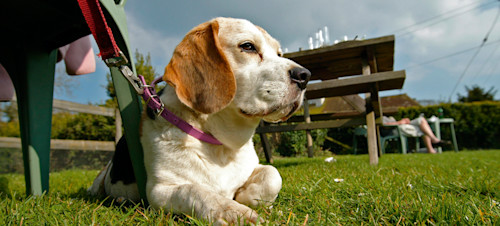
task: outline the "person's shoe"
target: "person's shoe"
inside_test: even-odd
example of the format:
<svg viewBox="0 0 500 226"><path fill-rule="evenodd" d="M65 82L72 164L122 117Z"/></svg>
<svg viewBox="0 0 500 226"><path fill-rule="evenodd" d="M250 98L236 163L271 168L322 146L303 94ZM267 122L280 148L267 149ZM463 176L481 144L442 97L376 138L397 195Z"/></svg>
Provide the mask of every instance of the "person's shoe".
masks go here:
<svg viewBox="0 0 500 226"><path fill-rule="evenodd" d="M445 140L440 140L439 142L435 143L432 144L435 146L442 147L446 145L450 145L451 143L451 141Z"/></svg>

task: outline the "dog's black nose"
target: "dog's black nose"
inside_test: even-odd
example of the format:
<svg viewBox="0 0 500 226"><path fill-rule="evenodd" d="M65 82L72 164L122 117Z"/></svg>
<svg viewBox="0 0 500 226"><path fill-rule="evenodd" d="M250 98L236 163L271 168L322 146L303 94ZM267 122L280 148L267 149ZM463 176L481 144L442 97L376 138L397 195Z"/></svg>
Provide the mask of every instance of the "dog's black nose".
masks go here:
<svg viewBox="0 0 500 226"><path fill-rule="evenodd" d="M311 76L311 74L309 70L305 68L300 67L296 67L289 70L289 74L293 82L297 83L298 87L302 90L304 90L306 87L309 80Z"/></svg>

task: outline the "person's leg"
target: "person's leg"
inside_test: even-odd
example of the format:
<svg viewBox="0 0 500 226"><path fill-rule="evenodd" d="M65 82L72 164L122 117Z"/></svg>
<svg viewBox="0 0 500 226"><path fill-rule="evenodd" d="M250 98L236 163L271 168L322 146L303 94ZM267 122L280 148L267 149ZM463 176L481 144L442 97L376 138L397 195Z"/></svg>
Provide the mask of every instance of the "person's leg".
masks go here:
<svg viewBox="0 0 500 226"><path fill-rule="evenodd" d="M437 153L435 149L434 149L432 145L431 138L429 136L425 135L422 136L422 137L425 145L429 153L433 154Z"/></svg>
<svg viewBox="0 0 500 226"><path fill-rule="evenodd" d="M437 143L441 140L435 136L426 119L422 117L421 116L419 126L421 130L425 135L424 137L428 136L427 137L431 143ZM425 142L425 137L424 140Z"/></svg>

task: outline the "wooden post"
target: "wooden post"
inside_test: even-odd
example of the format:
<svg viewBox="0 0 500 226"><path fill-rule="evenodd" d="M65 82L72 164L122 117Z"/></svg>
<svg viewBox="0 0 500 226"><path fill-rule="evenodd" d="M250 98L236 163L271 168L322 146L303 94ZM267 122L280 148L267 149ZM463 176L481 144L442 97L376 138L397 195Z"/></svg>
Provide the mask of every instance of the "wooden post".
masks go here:
<svg viewBox="0 0 500 226"><path fill-rule="evenodd" d="M313 149L313 142L311 132L311 130L306 130L307 146L308 157L311 158L314 156ZM304 101L303 105L304 109L304 116L305 122L306 124L311 123L311 120L309 110L309 105L306 97L304 95Z"/></svg>
<svg viewBox="0 0 500 226"><path fill-rule="evenodd" d="M269 141L265 133L259 133L261 140L261 145L262 145L265 156L267 162L271 164L273 163L272 152L270 146ZM265 126L264 121L261 120L260 123L260 127L264 127Z"/></svg>
<svg viewBox="0 0 500 226"><path fill-rule="evenodd" d="M375 117L375 112L373 111L373 107L370 107L371 103L370 99L371 93L366 93L366 103L367 105L366 110L367 138L368 149L370 164L374 165L378 164L378 148ZM366 76L371 74L370 66L365 56L362 60L362 74Z"/></svg>

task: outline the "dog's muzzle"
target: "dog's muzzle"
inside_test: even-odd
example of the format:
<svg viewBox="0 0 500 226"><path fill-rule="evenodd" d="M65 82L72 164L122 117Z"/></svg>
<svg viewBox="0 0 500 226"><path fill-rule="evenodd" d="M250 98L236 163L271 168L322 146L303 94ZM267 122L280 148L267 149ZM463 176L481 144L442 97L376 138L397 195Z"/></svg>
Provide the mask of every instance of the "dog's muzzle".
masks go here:
<svg viewBox="0 0 500 226"><path fill-rule="evenodd" d="M309 70L305 68L301 67L296 67L289 70L289 74L292 82L295 82L301 90L304 90L306 87L309 80L310 80L311 74Z"/></svg>

